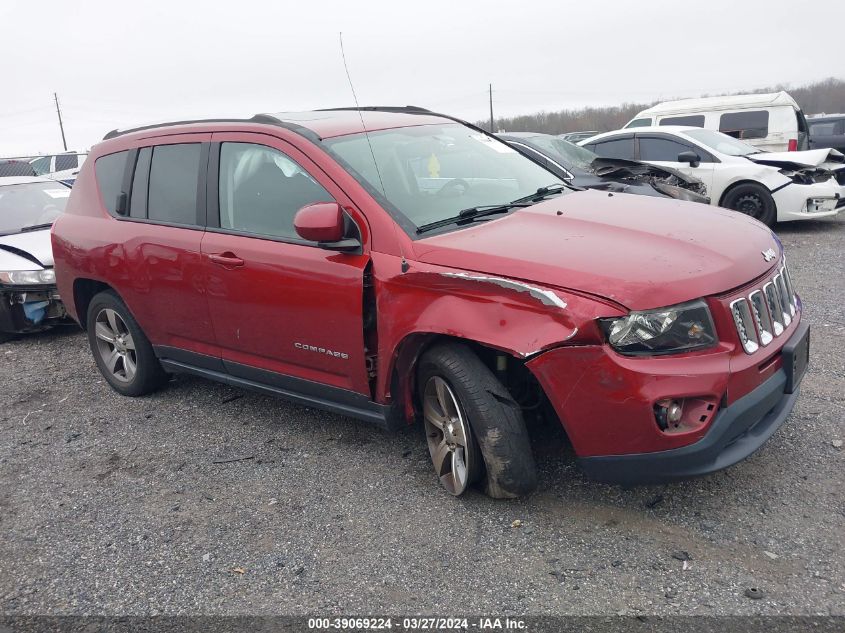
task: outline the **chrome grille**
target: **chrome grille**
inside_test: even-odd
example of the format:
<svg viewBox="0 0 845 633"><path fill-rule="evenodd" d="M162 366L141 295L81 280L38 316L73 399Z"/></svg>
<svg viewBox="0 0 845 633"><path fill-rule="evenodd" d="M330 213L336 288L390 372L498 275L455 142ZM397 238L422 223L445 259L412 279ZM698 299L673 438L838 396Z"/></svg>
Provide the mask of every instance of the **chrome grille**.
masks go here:
<svg viewBox="0 0 845 633"><path fill-rule="evenodd" d="M730 309L742 347L746 353L752 354L762 347L769 345L775 338L780 337L796 316L798 308L798 300L793 288L785 260L778 271L760 287L752 290L748 295L733 300L730 304Z"/></svg>

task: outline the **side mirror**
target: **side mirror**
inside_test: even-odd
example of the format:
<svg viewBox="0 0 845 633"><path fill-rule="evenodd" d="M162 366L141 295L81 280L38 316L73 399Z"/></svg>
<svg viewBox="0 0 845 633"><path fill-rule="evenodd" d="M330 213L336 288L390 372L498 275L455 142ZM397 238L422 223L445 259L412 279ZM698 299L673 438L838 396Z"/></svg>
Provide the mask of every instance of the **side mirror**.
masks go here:
<svg viewBox="0 0 845 633"><path fill-rule="evenodd" d="M692 151L685 151L678 154L677 161L683 163L689 163L690 167L694 168L699 166L701 161L700 156L696 153Z"/></svg>
<svg viewBox="0 0 845 633"><path fill-rule="evenodd" d="M294 218L294 228L299 236L307 241L317 242L320 247L330 250L345 251L359 251L361 247L360 240L353 238L345 238L345 231L346 223L342 208L335 202L319 202L304 206L297 212Z"/></svg>

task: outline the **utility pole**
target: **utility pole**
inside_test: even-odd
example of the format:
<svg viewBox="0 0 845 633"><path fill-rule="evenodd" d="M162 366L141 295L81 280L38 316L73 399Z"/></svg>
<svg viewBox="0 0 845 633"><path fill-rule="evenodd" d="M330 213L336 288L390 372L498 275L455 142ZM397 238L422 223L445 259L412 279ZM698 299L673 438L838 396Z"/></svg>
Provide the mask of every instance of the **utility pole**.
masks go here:
<svg viewBox="0 0 845 633"><path fill-rule="evenodd" d="M495 133L494 120L493 110L492 89L492 84L489 84L489 97L490 119L490 133L493 134Z"/></svg>
<svg viewBox="0 0 845 633"><path fill-rule="evenodd" d="M54 92L54 98L56 106L59 124L63 143L64 151L67 151L67 145L64 132L62 120L61 113L58 100L57 93ZM491 115L491 121L492 119L492 113ZM491 106L492 109L492 103Z"/></svg>

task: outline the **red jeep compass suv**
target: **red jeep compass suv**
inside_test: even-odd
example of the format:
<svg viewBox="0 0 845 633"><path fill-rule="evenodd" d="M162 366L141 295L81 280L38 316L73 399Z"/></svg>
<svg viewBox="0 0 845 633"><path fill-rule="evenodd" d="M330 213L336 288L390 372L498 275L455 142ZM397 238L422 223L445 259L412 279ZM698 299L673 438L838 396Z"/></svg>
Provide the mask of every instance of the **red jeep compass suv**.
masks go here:
<svg viewBox="0 0 845 633"><path fill-rule="evenodd" d="M477 482L493 497L511 497L530 492L537 478L522 412L543 405L556 413L586 473L600 480L633 484L700 475L734 464L756 450L784 421L795 402L808 357L809 336L778 239L765 226L739 213L692 203L571 188L542 167L480 129L447 116L411 107L346 109L256 116L251 119L178 122L107 134L81 169L65 213L52 228L57 282L70 314L86 329L98 367L113 389L128 396L144 395L162 385L169 373L187 372L391 427L421 421L438 478L456 496Z"/></svg>

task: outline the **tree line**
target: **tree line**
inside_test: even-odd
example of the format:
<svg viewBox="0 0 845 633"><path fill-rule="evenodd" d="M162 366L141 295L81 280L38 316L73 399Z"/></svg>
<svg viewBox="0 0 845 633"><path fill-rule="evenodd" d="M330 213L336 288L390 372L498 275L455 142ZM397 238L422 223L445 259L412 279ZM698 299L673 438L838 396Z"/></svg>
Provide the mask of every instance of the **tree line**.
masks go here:
<svg viewBox="0 0 845 633"><path fill-rule="evenodd" d="M652 106L657 102L650 103L625 103L615 106L589 107L577 109L567 109L551 112L546 111L512 117L495 118L497 131L519 132L524 131L557 134L566 132L589 131L608 131L621 128L640 111ZM720 95L705 94L700 96L720 96L733 94L766 93L785 90L795 99L806 114L845 112L845 79L829 78L820 81L797 87L792 87L780 84L744 92L724 93ZM485 129L489 128L489 121L481 121L476 124Z"/></svg>

